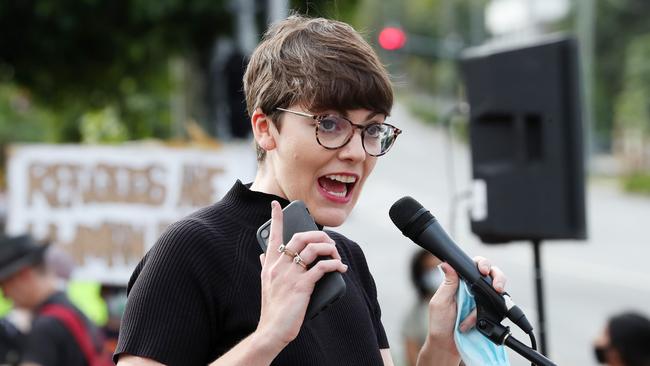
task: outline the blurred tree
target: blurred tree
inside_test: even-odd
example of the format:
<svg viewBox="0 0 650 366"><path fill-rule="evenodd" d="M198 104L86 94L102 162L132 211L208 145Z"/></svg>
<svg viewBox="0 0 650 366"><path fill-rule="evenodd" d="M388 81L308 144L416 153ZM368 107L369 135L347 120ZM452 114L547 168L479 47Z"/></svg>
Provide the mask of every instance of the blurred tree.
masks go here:
<svg viewBox="0 0 650 366"><path fill-rule="evenodd" d="M440 114L446 113L450 103L456 99L461 84L457 72L455 58L459 50L465 47L482 43L487 38L483 16L488 0L407 0L403 2L374 0L363 0L355 21L356 25L363 30L367 28L375 45L379 31L386 26L399 26L407 33L407 42L404 48L398 51L384 51L377 46L383 59L388 65L396 85L412 111L425 120L438 123ZM435 98L421 98L423 94L429 94ZM399 88L407 84L409 88Z"/></svg>
<svg viewBox="0 0 650 366"><path fill-rule="evenodd" d="M625 65L623 76L622 91L615 102L615 129L617 133L619 148L631 173L644 172L650 171L650 116L650 61L650 33L636 37L631 40L625 53Z"/></svg>
<svg viewBox="0 0 650 366"><path fill-rule="evenodd" d="M596 6L595 37L595 67L594 71L595 83L594 104L595 112L594 117L596 137L601 149L608 149L612 136L612 131L615 117L616 101L619 95L623 91L625 82L624 71L628 48L631 42L645 34L650 33L650 22L646 19L650 11L650 2L646 0L597 0Z"/></svg>
<svg viewBox="0 0 650 366"><path fill-rule="evenodd" d="M164 113L171 84L167 75L167 61L172 54L187 54L205 60L212 41L217 34L230 31L230 18L223 1L213 0L118 1L96 0L70 1L46 0L9 0L0 2L0 48L1 80L13 82L29 90L34 103L46 106L54 112L53 141L78 141L81 137L77 125L79 117L89 109L100 109L113 104L127 123L130 139L150 135L162 137L169 133L169 116Z"/></svg>
<svg viewBox="0 0 650 366"><path fill-rule="evenodd" d="M13 85L24 89L30 104L39 105L51 114L45 118L30 118L31 123L47 125L49 141L81 141L84 131L97 131L97 128L81 130L79 126L81 116L111 107L127 133L120 138L168 137L171 132L170 93L184 88L174 76L172 59L183 58L184 64L197 71L198 77L186 80L186 84L199 84L207 79L210 58L214 41L220 35L233 33L233 2L228 0L4 0L0 2L0 85ZM350 18L357 1L293 1L291 5L308 14ZM0 133L9 123L13 124L17 121L14 115L0 114ZM258 9L263 11L266 1L257 0ZM189 98L191 103L207 103L199 98ZM22 139L22 135L13 134L12 140ZM99 125L108 119L95 120L94 125Z"/></svg>
<svg viewBox="0 0 650 366"><path fill-rule="evenodd" d="M292 10L300 14L304 14L313 17L323 17L340 20L349 23L353 23L359 7L359 0L322 0L318 1L302 0L290 0Z"/></svg>

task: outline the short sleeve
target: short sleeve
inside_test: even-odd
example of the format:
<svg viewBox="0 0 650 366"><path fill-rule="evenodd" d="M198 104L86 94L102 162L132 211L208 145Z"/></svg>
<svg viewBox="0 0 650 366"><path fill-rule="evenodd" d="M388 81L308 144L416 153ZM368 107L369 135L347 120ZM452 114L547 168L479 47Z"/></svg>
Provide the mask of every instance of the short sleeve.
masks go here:
<svg viewBox="0 0 650 366"><path fill-rule="evenodd" d="M171 226L161 237L143 260L134 273L130 282L128 299L120 330L118 344L114 357L116 362L120 354L129 354L152 359L167 365L206 365L211 355L210 345L211 337L211 330L217 327L210 307L216 303L209 302L206 295L206 285L202 279L201 273L206 267L203 247L212 240L195 223L181 222Z"/></svg>

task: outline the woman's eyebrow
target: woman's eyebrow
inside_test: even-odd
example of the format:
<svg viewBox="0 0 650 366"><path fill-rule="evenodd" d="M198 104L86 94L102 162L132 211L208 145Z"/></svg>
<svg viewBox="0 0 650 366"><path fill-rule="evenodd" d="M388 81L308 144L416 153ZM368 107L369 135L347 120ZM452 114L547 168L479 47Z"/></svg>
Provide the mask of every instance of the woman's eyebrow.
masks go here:
<svg viewBox="0 0 650 366"><path fill-rule="evenodd" d="M369 121L374 118L378 116L379 115L383 115L385 120L387 117L387 116L380 112L370 112L366 117L366 121Z"/></svg>
<svg viewBox="0 0 650 366"><path fill-rule="evenodd" d="M382 114L379 112L372 112L368 114L365 119L366 121L370 120L378 115Z"/></svg>
<svg viewBox="0 0 650 366"><path fill-rule="evenodd" d="M383 113L379 112L374 111L376 112L371 112L365 117L364 121L368 121L377 116L378 115L383 115L381 114ZM339 112L340 114L341 115L349 119L350 117L346 110L343 112Z"/></svg>

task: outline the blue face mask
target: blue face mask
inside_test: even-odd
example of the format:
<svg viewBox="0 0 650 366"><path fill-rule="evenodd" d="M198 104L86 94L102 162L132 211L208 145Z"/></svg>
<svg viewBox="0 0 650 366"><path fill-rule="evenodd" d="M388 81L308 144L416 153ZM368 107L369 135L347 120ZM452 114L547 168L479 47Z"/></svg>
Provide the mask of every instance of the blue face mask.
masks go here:
<svg viewBox="0 0 650 366"><path fill-rule="evenodd" d="M467 332L462 333L459 328L461 321L467 317L476 306L474 297L470 292L464 280L460 280L457 296L457 316L454 333L454 339L458 350L462 359L466 366L483 366L487 365L498 366L508 366L510 365L508 356L504 346L498 346L485 337L475 328L473 328Z"/></svg>

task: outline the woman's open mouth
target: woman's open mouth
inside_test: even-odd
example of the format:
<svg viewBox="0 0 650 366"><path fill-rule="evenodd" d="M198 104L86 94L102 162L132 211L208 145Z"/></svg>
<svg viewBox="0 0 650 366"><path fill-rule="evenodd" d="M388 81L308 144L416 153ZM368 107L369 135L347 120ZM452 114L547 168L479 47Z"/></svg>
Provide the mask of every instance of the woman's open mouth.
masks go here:
<svg viewBox="0 0 650 366"><path fill-rule="evenodd" d="M318 182L320 190L328 199L338 202L348 202L357 180L357 177L353 175L343 174L330 174L318 178Z"/></svg>

